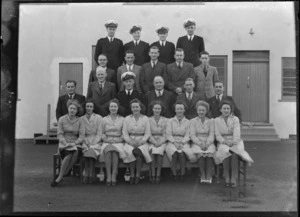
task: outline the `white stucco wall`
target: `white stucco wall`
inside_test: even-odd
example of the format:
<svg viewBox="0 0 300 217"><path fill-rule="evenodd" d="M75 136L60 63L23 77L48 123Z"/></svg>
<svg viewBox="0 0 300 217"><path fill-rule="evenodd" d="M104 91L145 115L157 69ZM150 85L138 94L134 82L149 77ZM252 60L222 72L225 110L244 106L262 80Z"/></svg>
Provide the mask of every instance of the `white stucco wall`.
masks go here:
<svg viewBox="0 0 300 217"><path fill-rule="evenodd" d="M232 94L232 50L270 50L270 122L274 124L277 132L281 138L286 138L290 134L296 134L296 102L278 102L281 98L281 57L295 57L295 31L293 2L270 2L264 3L254 2L211 3L169 4L123 4L119 3L53 4L21 4L20 9L19 50L19 60L18 95L20 100L17 105L16 138L32 138L34 133L46 133L47 104L51 104L51 124L55 121L55 109L58 96L58 83L59 77L58 62L83 62L83 93L86 94L88 77L92 61L91 48L100 37L105 37L106 33L104 23L110 19L118 20L119 24L116 36L125 43L132 39L128 32L132 25L137 24L142 25L142 40L152 43L158 39L155 30L158 26L164 25L170 28L168 40L176 44L177 38L186 34L182 25L184 20L192 16L197 22L196 34L204 37L206 49L213 55L228 55L228 94ZM250 28L253 28L254 36L249 35Z"/></svg>

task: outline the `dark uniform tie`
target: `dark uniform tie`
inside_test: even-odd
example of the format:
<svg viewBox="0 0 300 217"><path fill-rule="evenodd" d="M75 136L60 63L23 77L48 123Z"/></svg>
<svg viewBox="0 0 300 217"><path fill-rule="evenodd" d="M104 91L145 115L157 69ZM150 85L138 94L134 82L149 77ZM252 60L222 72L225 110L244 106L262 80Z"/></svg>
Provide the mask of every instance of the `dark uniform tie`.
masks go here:
<svg viewBox="0 0 300 217"><path fill-rule="evenodd" d="M152 68L156 67L155 66L155 62L153 60L152 62Z"/></svg>
<svg viewBox="0 0 300 217"><path fill-rule="evenodd" d="M101 96L102 94L102 84L100 82L99 86Z"/></svg>
<svg viewBox="0 0 300 217"><path fill-rule="evenodd" d="M181 64L179 62L178 67L181 71Z"/></svg>
<svg viewBox="0 0 300 217"><path fill-rule="evenodd" d="M161 91L158 91L158 98L161 98L162 94L161 96Z"/></svg>

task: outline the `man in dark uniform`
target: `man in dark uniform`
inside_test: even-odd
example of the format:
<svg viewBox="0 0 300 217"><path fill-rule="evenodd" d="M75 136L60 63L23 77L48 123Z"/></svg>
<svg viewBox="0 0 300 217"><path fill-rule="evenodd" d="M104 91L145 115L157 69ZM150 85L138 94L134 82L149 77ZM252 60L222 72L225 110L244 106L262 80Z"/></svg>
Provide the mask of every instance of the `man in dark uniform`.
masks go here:
<svg viewBox="0 0 300 217"><path fill-rule="evenodd" d="M130 105L130 101L136 98L140 100L143 104L143 99L141 93L140 94L137 90L133 89L134 85L135 77L136 75L132 72L129 71L122 74L121 78L123 82L124 86L125 89L121 91L117 94L117 99L119 100L120 106L119 113L124 117L132 113L131 110Z"/></svg>
<svg viewBox="0 0 300 217"><path fill-rule="evenodd" d="M159 39L160 40L155 42L149 47L151 47L155 46L159 48L160 56L159 54L158 61L166 64L166 65L174 62L175 61L174 57L175 51L175 45L171 42L167 41L166 38L167 38L169 29L166 27L161 27L155 31L157 32Z"/></svg>
<svg viewBox="0 0 300 217"><path fill-rule="evenodd" d="M130 30L130 34L132 35L133 39L133 41L129 42L124 45L124 52L126 52L128 50L133 50L135 54L135 57L134 64L141 66L145 63L149 61L150 59L148 54L149 50L149 44L141 40L140 41L142 27L138 25L134 25Z"/></svg>
<svg viewBox="0 0 300 217"><path fill-rule="evenodd" d="M241 112L240 110L235 103L232 97L223 94L224 90L223 82L221 81L217 81L214 86L215 92L216 95L208 99L207 102L209 103L210 107L210 111L212 118L215 118L220 116L221 114L220 107L219 109L220 104L222 101L226 101L230 102L233 106L234 107L233 112L233 114L239 118L240 122L241 125L242 123Z"/></svg>
<svg viewBox="0 0 300 217"><path fill-rule="evenodd" d="M105 25L107 32L107 37L103 38L100 38L97 42L94 56L94 60L98 63L98 58L100 54L105 53L107 56L108 62L107 67L114 70L116 72L118 67L122 64L124 51L123 50L123 43L120 39L116 38L115 39L115 34L118 24L116 21L110 20L105 23Z"/></svg>
<svg viewBox="0 0 300 217"><path fill-rule="evenodd" d="M114 70L107 68L107 62L108 64L107 55L105 54L100 54L98 58L98 62L99 66L95 69L93 69L90 73L88 85L90 83L98 80L96 76L96 71L98 67L101 67L105 69L107 74L106 81L108 81L114 83L117 87L117 79L116 72Z"/></svg>
<svg viewBox="0 0 300 217"><path fill-rule="evenodd" d="M180 37L177 42L177 48L181 48L184 50L185 56L185 61L193 64L193 67L198 67L201 63L199 58L199 54L206 49L205 48L205 47L203 38L194 34L196 27L196 23L194 19L187 19L184 23L184 27L187 32L187 35L185 36Z"/></svg>
<svg viewBox="0 0 300 217"><path fill-rule="evenodd" d="M66 90L67 94L60 96L58 99L56 110L56 117L57 121L58 121L60 117L68 113L68 111L67 104L69 100L77 100L80 105L82 106L83 110L84 110L83 106L85 102L85 96L75 93L77 82L73 80L67 80L65 84L66 84ZM79 115L83 115L84 114L83 112Z"/></svg>

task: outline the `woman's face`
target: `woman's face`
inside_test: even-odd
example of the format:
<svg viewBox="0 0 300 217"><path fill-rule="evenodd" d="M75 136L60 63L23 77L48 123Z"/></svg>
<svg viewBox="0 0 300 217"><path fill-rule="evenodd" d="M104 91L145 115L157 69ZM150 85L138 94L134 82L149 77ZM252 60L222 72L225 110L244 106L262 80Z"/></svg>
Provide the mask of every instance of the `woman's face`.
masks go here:
<svg viewBox="0 0 300 217"><path fill-rule="evenodd" d="M92 103L86 103L86 113L88 114L92 114L94 109L94 104Z"/></svg>
<svg viewBox="0 0 300 217"><path fill-rule="evenodd" d="M131 109L133 114L140 114L141 108L139 103L132 103L131 105Z"/></svg>
<svg viewBox="0 0 300 217"><path fill-rule="evenodd" d="M205 117L207 112L206 109L206 107L202 105L199 105L197 109L198 116L201 118Z"/></svg>
<svg viewBox="0 0 300 217"><path fill-rule="evenodd" d="M116 114L118 111L118 104L114 102L111 102L109 106L109 110L111 114Z"/></svg>
<svg viewBox="0 0 300 217"><path fill-rule="evenodd" d="M68 111L69 115L71 116L75 116L76 115L78 110L76 106L72 104L70 106L69 104Z"/></svg>
<svg viewBox="0 0 300 217"><path fill-rule="evenodd" d="M175 107L175 112L177 116L180 115L178 116L184 115L185 110L184 105L180 104L177 104Z"/></svg>
<svg viewBox="0 0 300 217"><path fill-rule="evenodd" d="M223 116L228 117L231 113L231 109L230 105L224 104L221 108L221 110L220 110Z"/></svg>
<svg viewBox="0 0 300 217"><path fill-rule="evenodd" d="M154 104L152 111L153 109L153 114L156 115L160 116L158 115L160 115L162 110L161 105L157 104L155 106Z"/></svg>

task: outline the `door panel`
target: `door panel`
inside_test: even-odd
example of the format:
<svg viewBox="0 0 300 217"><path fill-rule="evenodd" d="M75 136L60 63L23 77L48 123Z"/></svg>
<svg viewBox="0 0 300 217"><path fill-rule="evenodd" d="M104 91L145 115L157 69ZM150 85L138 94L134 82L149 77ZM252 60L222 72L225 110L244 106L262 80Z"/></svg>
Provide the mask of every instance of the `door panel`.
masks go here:
<svg viewBox="0 0 300 217"><path fill-rule="evenodd" d="M76 93L83 94L83 64L81 63L59 63L59 94L60 96L66 94L65 87L65 82L68 80L75 80L77 83L76 89Z"/></svg>
<svg viewBox="0 0 300 217"><path fill-rule="evenodd" d="M268 122L269 110L269 81L268 83L269 75L269 71L268 52L261 52L257 51L253 52L249 51L250 52L238 52L236 55L234 51L233 68L233 97L236 103L240 108L242 113L242 117L243 121L248 122ZM253 55L254 52L257 55Z"/></svg>

